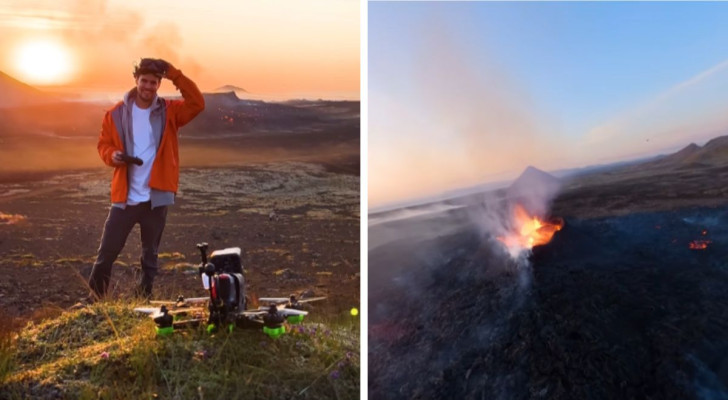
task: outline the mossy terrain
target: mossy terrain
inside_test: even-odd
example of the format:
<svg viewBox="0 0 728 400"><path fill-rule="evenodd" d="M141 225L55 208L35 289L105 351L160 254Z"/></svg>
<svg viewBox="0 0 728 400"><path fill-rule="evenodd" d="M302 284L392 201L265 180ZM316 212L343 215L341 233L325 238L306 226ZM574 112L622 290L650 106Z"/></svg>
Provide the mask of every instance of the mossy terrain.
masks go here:
<svg viewBox="0 0 728 400"><path fill-rule="evenodd" d="M174 333L167 337L156 336L152 319L133 311L134 304L116 302L95 304L64 312L57 316L0 334L0 399L48 398L113 399L137 399L146 398L179 399L329 398L340 399L359 398L359 319L315 320L315 316L301 325L288 326L289 333L273 340L260 331L238 329L208 334L203 326Z"/></svg>

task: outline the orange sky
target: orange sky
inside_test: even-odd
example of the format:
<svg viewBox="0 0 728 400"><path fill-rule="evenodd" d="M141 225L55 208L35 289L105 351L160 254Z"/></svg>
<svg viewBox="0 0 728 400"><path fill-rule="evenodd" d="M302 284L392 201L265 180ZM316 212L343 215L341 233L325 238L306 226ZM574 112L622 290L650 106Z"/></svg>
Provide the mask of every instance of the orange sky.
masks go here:
<svg viewBox="0 0 728 400"><path fill-rule="evenodd" d="M359 99L360 63L360 6L358 1L326 0L267 0L263 1L219 0L210 1L188 0L75 0L62 2L47 0L0 1L0 70L25 82L47 90L80 91L87 93L122 92L133 86L132 68L140 57L161 57L171 62L194 80L204 92L226 84L236 85L261 96L354 99ZM68 59L68 73L63 77L54 78L55 88L27 71L33 64L20 66L21 52L34 42L50 43L60 49ZM161 90L172 87L168 82Z"/></svg>

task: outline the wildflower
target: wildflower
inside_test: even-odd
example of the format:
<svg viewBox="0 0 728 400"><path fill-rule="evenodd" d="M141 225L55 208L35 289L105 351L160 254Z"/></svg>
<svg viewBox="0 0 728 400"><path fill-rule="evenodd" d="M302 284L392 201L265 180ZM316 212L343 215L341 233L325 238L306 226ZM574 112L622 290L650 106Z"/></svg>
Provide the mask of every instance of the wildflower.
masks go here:
<svg viewBox="0 0 728 400"><path fill-rule="evenodd" d="M105 351L101 353L100 356L103 359L108 359L109 357L109 353L106 351Z"/></svg>
<svg viewBox="0 0 728 400"><path fill-rule="evenodd" d="M330 377L333 379L338 379L340 375L340 374L339 370L334 370L330 373Z"/></svg>

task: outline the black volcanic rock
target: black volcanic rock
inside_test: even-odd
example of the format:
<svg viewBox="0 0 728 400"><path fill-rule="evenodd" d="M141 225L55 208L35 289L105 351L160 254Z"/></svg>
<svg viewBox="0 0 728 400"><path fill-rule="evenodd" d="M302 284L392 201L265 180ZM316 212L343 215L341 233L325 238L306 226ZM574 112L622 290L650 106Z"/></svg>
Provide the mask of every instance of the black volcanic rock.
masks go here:
<svg viewBox="0 0 728 400"><path fill-rule="evenodd" d="M724 291L728 278L728 234L720 228L728 222L728 207L692 209L604 218L570 219L549 244L535 248L528 268L518 269L502 260L483 237L465 232L442 237L436 242L396 244L369 253L369 270L385 270L406 261L407 269L388 282L381 280L369 293L369 393L371 398L492 399L728 399L728 361L725 355L728 350L728 292ZM688 243L697 239L712 241L706 250L692 250Z"/></svg>
<svg viewBox="0 0 728 400"><path fill-rule="evenodd" d="M223 93L203 93L205 100L206 104L206 108L215 107L234 107L238 105L240 100L237 96L235 92L230 91Z"/></svg>

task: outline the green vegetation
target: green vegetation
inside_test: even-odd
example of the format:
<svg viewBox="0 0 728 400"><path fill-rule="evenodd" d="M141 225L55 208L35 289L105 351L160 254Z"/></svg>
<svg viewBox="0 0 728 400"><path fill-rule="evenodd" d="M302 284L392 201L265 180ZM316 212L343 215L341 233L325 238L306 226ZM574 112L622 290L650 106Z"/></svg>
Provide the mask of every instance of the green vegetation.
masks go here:
<svg viewBox="0 0 728 400"><path fill-rule="evenodd" d="M0 383L7 379L13 370L13 362L15 351L13 335L7 324L11 321L3 319L1 322L3 326L0 330Z"/></svg>
<svg viewBox="0 0 728 400"><path fill-rule="evenodd" d="M232 332L207 333L204 326L184 331L178 331L167 337L156 337L153 320L134 312L132 305L119 303L101 303L68 312L36 324L30 323L13 339L0 337L0 399L42 398L121 399L159 398L164 399L321 398L350 399L359 398L359 319L316 320L288 327L290 332L274 340L257 330L236 329Z"/></svg>

